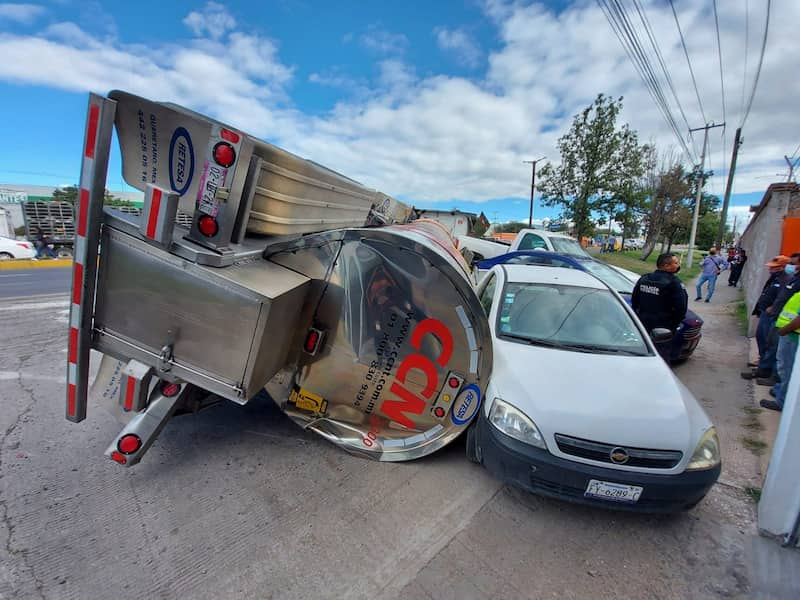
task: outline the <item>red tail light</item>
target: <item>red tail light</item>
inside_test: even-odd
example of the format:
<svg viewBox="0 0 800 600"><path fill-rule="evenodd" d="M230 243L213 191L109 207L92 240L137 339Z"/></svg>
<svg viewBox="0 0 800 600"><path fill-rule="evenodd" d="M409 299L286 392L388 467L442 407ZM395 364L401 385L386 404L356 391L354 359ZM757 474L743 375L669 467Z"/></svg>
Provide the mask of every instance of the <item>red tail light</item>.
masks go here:
<svg viewBox="0 0 800 600"><path fill-rule="evenodd" d="M213 156L215 161L221 166L226 168L231 166L235 162L236 154L234 148L226 142L220 142L213 148Z"/></svg>
<svg viewBox="0 0 800 600"><path fill-rule="evenodd" d="M120 453L115 451L111 453L111 459L120 464L124 465L128 462L127 461L126 457Z"/></svg>
<svg viewBox="0 0 800 600"><path fill-rule="evenodd" d="M127 455L134 453L142 447L142 441L136 434L127 434L118 441L117 446L120 452Z"/></svg>
<svg viewBox="0 0 800 600"><path fill-rule="evenodd" d="M180 385L175 383L163 382L161 388L161 395L168 397L173 397L180 392Z"/></svg>
<svg viewBox="0 0 800 600"><path fill-rule="evenodd" d="M198 220L198 228L201 233L207 237L212 237L217 234L218 229L218 225L216 220L212 216L205 215Z"/></svg>
<svg viewBox="0 0 800 600"><path fill-rule="evenodd" d="M31 249L31 246L29 245L30 244L17 242L16 245L22 247L26 249Z"/></svg>
<svg viewBox="0 0 800 600"><path fill-rule="evenodd" d="M237 144L240 138L239 134L230 130L223 128L220 133L220 136L225 140L230 142L233 144Z"/></svg>

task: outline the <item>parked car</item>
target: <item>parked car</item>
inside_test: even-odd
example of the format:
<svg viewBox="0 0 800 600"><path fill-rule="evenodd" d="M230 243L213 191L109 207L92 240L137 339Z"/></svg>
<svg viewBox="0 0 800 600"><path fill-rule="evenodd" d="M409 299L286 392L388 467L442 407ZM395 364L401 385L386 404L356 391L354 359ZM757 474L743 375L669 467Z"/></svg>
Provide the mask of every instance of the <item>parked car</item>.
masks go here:
<svg viewBox="0 0 800 600"><path fill-rule="evenodd" d="M615 290L630 304L633 287L639 278L638 274L588 257L584 258L540 251L517 251L482 261L477 264L478 282L494 266L500 264L530 264L544 266L556 266L576 269L590 273ZM688 310L673 339L656 343L657 348L662 357L669 362L678 362L690 357L698 345L702 336L703 320L692 310Z"/></svg>
<svg viewBox="0 0 800 600"><path fill-rule="evenodd" d="M624 250L638 250L644 247L645 240L641 238L626 238L624 241Z"/></svg>
<svg viewBox="0 0 800 600"><path fill-rule="evenodd" d="M590 258L591 256L583 247L579 241L566 235L539 229L525 229L519 231L510 243L506 241L493 238L477 238L469 236L457 236L456 240L459 250L471 266L481 260L494 258L510 252L532 250L550 251L582 258Z"/></svg>
<svg viewBox="0 0 800 600"><path fill-rule="evenodd" d="M32 243L24 240L17 240L2 236L0 236L0 260L21 259L27 259L35 257L36 251Z"/></svg>
<svg viewBox="0 0 800 600"><path fill-rule="evenodd" d="M598 279L575 268L504 264L495 266L477 287L478 295L488 317L493 340L494 362L483 405L467 436L467 457L482 464L497 478L535 493L576 502L644 512L673 512L691 508L703 498L719 477L721 461L716 431L702 407L658 355L642 325L622 298Z"/></svg>

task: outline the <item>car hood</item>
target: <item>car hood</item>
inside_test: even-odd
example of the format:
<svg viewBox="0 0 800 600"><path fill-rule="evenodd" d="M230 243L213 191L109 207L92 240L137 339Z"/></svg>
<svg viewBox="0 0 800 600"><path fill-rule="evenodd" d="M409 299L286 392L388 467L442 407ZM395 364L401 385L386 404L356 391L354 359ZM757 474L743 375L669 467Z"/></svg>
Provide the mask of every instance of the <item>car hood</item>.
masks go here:
<svg viewBox="0 0 800 600"><path fill-rule="evenodd" d="M553 437L556 433L594 441L632 447L683 451L687 461L703 433L712 424L689 390L675 377L670 369L658 355L640 357L585 353L524 345L495 338L493 371L485 404L487 414L494 397L499 397L521 409L536 423L553 454L560 455Z"/></svg>

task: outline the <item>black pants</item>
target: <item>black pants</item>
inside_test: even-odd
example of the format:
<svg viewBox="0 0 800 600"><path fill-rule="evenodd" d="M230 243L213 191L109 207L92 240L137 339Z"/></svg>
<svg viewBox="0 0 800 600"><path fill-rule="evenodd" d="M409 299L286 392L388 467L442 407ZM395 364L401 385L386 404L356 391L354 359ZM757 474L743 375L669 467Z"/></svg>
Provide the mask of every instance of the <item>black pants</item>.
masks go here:
<svg viewBox="0 0 800 600"><path fill-rule="evenodd" d="M730 273L728 282L730 286L736 286L741 275L743 265L731 265Z"/></svg>

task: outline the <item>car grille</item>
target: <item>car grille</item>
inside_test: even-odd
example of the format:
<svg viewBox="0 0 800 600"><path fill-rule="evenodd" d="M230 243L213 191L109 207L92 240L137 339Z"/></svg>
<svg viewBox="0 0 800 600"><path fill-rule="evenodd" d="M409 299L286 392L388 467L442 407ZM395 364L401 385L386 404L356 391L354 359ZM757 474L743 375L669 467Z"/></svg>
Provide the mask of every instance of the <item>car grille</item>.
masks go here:
<svg viewBox="0 0 800 600"><path fill-rule="evenodd" d="M619 445L591 441L558 434L554 434L559 450L565 454L616 465L611 459L611 452L616 448L624 448L630 459L623 464L627 466L668 469L675 467L682 460L683 452L671 450L657 450L626 447Z"/></svg>
<svg viewBox="0 0 800 600"><path fill-rule="evenodd" d="M697 326L685 328L683 332L683 336L684 340L689 340L700 336L702 327L702 325Z"/></svg>

